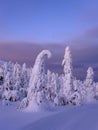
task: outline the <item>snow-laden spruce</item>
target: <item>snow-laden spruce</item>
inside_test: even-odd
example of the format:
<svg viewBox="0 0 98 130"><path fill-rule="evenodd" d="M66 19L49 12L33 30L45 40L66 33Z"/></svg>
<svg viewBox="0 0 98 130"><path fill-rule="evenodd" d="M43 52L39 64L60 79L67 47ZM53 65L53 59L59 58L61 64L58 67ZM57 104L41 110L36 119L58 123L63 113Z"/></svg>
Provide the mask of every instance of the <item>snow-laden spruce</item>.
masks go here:
<svg viewBox="0 0 98 130"><path fill-rule="evenodd" d="M72 93L73 81L72 67L72 61L70 49L69 47L66 47L65 52L64 58L62 62L62 64L64 67L64 76L62 77L63 79L63 93L67 100L69 100L69 96L70 97Z"/></svg>
<svg viewBox="0 0 98 130"><path fill-rule="evenodd" d="M62 75L62 87L61 85L62 90L62 94L63 104L61 105L71 104L75 105L79 105L81 101L81 97L79 89L77 85L79 81L78 82L74 76L73 77L73 72L72 59L71 52L69 47L68 45L65 49L64 60L63 58L62 64L64 67L64 75Z"/></svg>
<svg viewBox="0 0 98 130"><path fill-rule="evenodd" d="M31 111L35 111L35 107L37 112L38 109L39 110L40 107L44 107L41 105L45 104L45 98L46 100L45 95L46 84L45 69L45 62L46 58L50 58L51 56L51 52L47 50L43 50L37 57L33 68L32 71L31 75L30 80L28 91L27 97L23 99L23 100L20 105L20 108L25 108L26 106L28 110Z"/></svg>

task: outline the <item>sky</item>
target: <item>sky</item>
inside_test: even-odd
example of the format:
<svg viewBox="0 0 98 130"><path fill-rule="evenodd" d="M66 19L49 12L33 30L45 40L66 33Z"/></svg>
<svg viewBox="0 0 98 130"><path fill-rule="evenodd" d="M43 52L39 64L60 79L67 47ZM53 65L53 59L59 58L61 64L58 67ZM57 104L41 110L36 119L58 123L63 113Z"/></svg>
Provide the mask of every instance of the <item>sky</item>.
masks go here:
<svg viewBox="0 0 98 130"><path fill-rule="evenodd" d="M86 32L86 31L91 30L94 28L98 27L98 9L97 4L98 6L98 0L0 0L0 36L2 41L16 41L35 42L40 44L47 43L61 43L70 42Z"/></svg>
<svg viewBox="0 0 98 130"><path fill-rule="evenodd" d="M43 49L48 49L53 53L53 57L48 62L48 68L49 68L54 71L61 72L63 71L63 67L62 69L61 64L63 58L64 52L66 45L69 45L71 49L73 60L74 69L77 76L82 78L84 77L86 73L87 67L92 66L94 69L96 73L96 79L98 80L98 44L98 0L0 0L0 59L2 60L15 62L17 61L21 64L25 62L30 66L34 64L35 59L38 53Z"/></svg>

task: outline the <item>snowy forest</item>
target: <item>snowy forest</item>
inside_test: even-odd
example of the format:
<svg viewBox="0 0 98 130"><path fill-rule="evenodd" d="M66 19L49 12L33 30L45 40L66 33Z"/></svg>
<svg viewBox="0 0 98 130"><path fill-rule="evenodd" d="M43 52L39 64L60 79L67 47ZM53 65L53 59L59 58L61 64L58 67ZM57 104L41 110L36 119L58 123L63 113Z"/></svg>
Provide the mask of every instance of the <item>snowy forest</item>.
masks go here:
<svg viewBox="0 0 98 130"><path fill-rule="evenodd" d="M92 67L88 67L87 74L84 81L80 80L77 80L77 78L73 76L73 70L71 52L69 47L68 46L65 48L65 52L63 60L62 59L63 74L59 75L58 73L51 72L49 69L45 71L45 60L47 60L47 58L51 58L51 52L48 50L42 50L38 55L35 61L33 68L28 68L25 63L21 66L20 64L16 63L15 64L11 62L4 62L4 64L0 65L0 99L2 100L2 104L6 105L10 105L10 103L18 102L18 107L19 109L23 109L27 108L30 110L37 109L40 107L52 105L55 106L78 105L82 105L88 103L98 100L98 82L94 82L94 72Z"/></svg>

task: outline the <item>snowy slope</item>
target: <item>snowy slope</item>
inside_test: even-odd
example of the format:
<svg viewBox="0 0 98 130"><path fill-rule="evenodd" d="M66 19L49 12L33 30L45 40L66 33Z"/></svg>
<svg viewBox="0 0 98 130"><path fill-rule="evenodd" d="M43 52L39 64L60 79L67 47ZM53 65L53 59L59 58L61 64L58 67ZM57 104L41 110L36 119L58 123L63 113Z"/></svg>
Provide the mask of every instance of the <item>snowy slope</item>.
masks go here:
<svg viewBox="0 0 98 130"><path fill-rule="evenodd" d="M47 117L42 118L44 119L39 119L39 120L27 126L26 126L24 130L98 130L98 105L94 104L92 105L77 107L68 107L62 108L64 109L54 115L49 116Z"/></svg>
<svg viewBox="0 0 98 130"><path fill-rule="evenodd" d="M17 104L14 105L4 106L1 105L1 101L0 104L0 130L20 130L24 129L25 126L27 126L33 122L37 121L38 120L41 118L48 116L52 114L54 113L52 112L45 112L47 111L43 112L45 111L39 112L31 113L20 111L16 108Z"/></svg>
<svg viewBox="0 0 98 130"><path fill-rule="evenodd" d="M16 109L16 105L14 106L1 106L0 104L0 130L98 130L98 104L94 104L90 105L87 105L78 107L68 106L57 108L56 110L52 111L46 111L31 113L22 112Z"/></svg>

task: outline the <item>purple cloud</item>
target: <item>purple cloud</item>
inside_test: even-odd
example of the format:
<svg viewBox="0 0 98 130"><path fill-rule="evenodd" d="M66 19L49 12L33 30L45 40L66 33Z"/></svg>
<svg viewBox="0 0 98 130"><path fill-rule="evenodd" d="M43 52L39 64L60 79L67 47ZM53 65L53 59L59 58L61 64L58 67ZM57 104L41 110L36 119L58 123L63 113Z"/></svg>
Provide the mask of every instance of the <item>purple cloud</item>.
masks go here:
<svg viewBox="0 0 98 130"><path fill-rule="evenodd" d="M96 44L98 44L98 26L95 27L87 30L82 34L83 35L78 36L75 38L71 40L70 39L71 44L76 44L78 46L82 46L80 47L84 46L82 47Z"/></svg>

